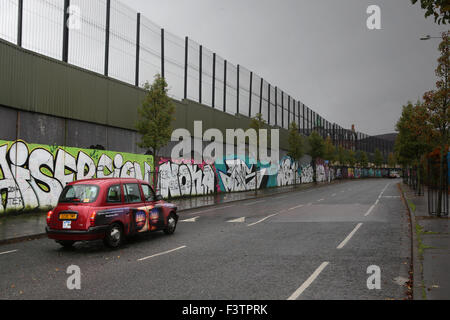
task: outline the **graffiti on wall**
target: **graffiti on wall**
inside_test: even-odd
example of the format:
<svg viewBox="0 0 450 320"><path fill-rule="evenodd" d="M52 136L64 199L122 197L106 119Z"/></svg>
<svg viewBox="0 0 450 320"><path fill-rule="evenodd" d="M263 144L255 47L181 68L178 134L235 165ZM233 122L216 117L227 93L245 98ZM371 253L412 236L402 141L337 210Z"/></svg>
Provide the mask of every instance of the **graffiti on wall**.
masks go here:
<svg viewBox="0 0 450 320"><path fill-rule="evenodd" d="M258 162L258 165L252 164L249 159L245 159L235 156L237 157L225 158L222 164L216 163L216 167L219 179L219 192L234 192L250 190L255 190L256 186L259 189L273 187L277 186L277 179L276 181L277 174L272 174L270 164L264 165Z"/></svg>
<svg viewBox="0 0 450 320"><path fill-rule="evenodd" d="M194 160L183 160L178 162L174 162L169 159L162 159L159 164L158 175L158 190L164 198L185 196L204 195L215 193L216 187L216 171L214 165L204 163L200 165L194 164Z"/></svg>
<svg viewBox="0 0 450 320"><path fill-rule="evenodd" d="M0 213L9 210L17 211L27 209L46 208L56 206L60 193L67 184L73 181L96 178L135 178L150 181L153 168L153 157L149 156L115 152L43 145L29 144L23 141L0 141Z"/></svg>

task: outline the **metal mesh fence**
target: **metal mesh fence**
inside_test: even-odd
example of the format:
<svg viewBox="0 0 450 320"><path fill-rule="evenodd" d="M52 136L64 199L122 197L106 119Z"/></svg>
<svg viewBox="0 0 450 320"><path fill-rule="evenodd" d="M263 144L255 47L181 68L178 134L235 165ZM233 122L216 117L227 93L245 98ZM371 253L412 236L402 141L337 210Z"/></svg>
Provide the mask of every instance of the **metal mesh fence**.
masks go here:
<svg viewBox="0 0 450 320"><path fill-rule="evenodd" d="M287 129L294 120L302 134L308 135L314 130L324 137L331 136L334 145L372 153L378 148L386 158L389 152L393 152L394 143L349 130L343 128L322 118L294 97L242 66L233 64L193 40L183 38L166 31L117 0L0 0L0 38L36 52L132 84L143 87L146 82L152 82L156 73L164 76L169 86L169 96L179 100L186 98L231 114L239 114L248 117L255 117L258 113L262 114L264 120L271 125Z"/></svg>
<svg viewBox="0 0 450 320"><path fill-rule="evenodd" d="M140 34L140 62L139 83L142 87L147 82L151 83L157 73L161 75L161 28L143 16L141 17Z"/></svg>
<svg viewBox="0 0 450 320"><path fill-rule="evenodd" d="M18 7L19 3L18 0L2 0L0 3L0 37L10 42L16 42L17 38L18 26Z"/></svg>

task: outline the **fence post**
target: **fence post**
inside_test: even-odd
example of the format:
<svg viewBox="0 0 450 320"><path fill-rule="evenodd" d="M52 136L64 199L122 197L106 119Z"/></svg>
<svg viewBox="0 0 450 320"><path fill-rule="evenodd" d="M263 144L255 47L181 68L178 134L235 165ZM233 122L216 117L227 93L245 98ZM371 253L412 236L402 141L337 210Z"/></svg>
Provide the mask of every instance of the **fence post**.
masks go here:
<svg viewBox="0 0 450 320"><path fill-rule="evenodd" d="M203 47L201 44L199 47L199 102L201 105L202 101L202 75L203 71L202 66L202 59Z"/></svg>
<svg viewBox="0 0 450 320"><path fill-rule="evenodd" d="M301 119L301 114L300 116L301 108L301 103L302 102L298 101L298 106L297 104L298 108L298 129L300 133Z"/></svg>
<svg viewBox="0 0 450 320"><path fill-rule="evenodd" d="M161 30L161 77L164 78L165 78L165 33L163 27Z"/></svg>
<svg viewBox="0 0 450 320"><path fill-rule="evenodd" d="M265 79L261 78L260 87L260 99L259 112L262 116L262 106L263 90L263 84L264 80Z"/></svg>
<svg viewBox="0 0 450 320"><path fill-rule="evenodd" d="M18 16L17 35L17 45L20 47L22 47L22 43L23 23L23 0L19 0L18 3Z"/></svg>
<svg viewBox="0 0 450 320"><path fill-rule="evenodd" d="M241 114L240 113L240 81L240 66L238 63L237 68L237 115Z"/></svg>
<svg viewBox="0 0 450 320"><path fill-rule="evenodd" d="M104 75L107 77L109 73L109 53L110 33L110 16L111 0L107 0L106 5L106 14L105 35L105 49L104 70Z"/></svg>
<svg viewBox="0 0 450 320"><path fill-rule="evenodd" d="M268 84L268 125L270 125L271 115L271 86L272 85Z"/></svg>
<svg viewBox="0 0 450 320"><path fill-rule="evenodd" d="M284 128L284 93L282 90L281 95L282 100L281 103L282 117L282 121L281 128Z"/></svg>
<svg viewBox="0 0 450 320"><path fill-rule="evenodd" d="M135 86L139 87L139 76L140 56L140 28L141 14L139 13L137 13L137 17L136 36L136 62L135 81Z"/></svg>
<svg viewBox="0 0 450 320"><path fill-rule="evenodd" d="M185 38L185 57L184 76L184 99L187 99L187 89L188 83L187 85L188 79L188 44L189 40L187 36Z"/></svg>
<svg viewBox="0 0 450 320"><path fill-rule="evenodd" d="M216 53L213 53L213 71L212 88L212 108L215 108L215 87L216 69Z"/></svg>
<svg viewBox="0 0 450 320"><path fill-rule="evenodd" d="M289 129L290 125L290 121L291 111L290 106L291 108L291 98L292 97L288 96L288 118L287 129Z"/></svg>
<svg viewBox="0 0 450 320"><path fill-rule="evenodd" d="M63 30L63 36L62 61L67 63L68 61L68 54L69 38L69 34L68 21L70 17L68 10L69 10L70 4L70 0L64 0Z"/></svg>
<svg viewBox="0 0 450 320"><path fill-rule="evenodd" d="M275 126L279 125L278 124L278 87L275 87Z"/></svg>
<svg viewBox="0 0 450 320"><path fill-rule="evenodd" d="M253 72L250 72L250 87L249 92L250 90L249 99L249 118L251 118L252 102L252 93L253 77Z"/></svg>
<svg viewBox="0 0 450 320"><path fill-rule="evenodd" d="M227 60L224 60L224 80L223 97L223 112L226 112L226 98L227 80Z"/></svg>

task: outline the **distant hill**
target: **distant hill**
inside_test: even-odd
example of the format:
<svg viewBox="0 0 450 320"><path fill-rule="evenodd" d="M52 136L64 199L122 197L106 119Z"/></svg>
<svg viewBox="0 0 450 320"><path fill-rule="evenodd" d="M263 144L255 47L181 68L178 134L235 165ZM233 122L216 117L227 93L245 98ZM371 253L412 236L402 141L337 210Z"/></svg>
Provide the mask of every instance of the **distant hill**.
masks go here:
<svg viewBox="0 0 450 320"><path fill-rule="evenodd" d="M393 142L395 142L396 139L398 135L398 133L388 133L390 134L386 134L378 135L374 136L374 137L382 139Z"/></svg>

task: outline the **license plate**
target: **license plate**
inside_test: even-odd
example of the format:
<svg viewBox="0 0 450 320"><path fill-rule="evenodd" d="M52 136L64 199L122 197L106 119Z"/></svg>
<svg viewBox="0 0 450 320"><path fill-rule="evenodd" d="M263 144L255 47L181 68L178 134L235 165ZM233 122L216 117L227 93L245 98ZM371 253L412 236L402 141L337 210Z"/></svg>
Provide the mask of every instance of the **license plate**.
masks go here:
<svg viewBox="0 0 450 320"><path fill-rule="evenodd" d="M63 229L71 229L71 225L72 221L63 221Z"/></svg>
<svg viewBox="0 0 450 320"><path fill-rule="evenodd" d="M64 214L60 214L59 217L60 220L76 220L77 218L77 214L73 213L62 213Z"/></svg>

